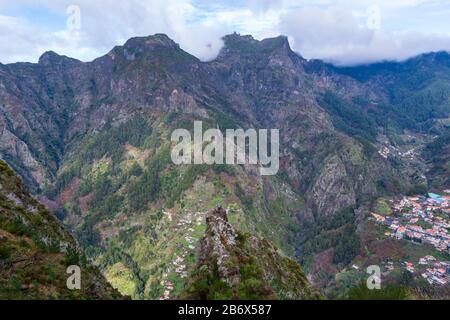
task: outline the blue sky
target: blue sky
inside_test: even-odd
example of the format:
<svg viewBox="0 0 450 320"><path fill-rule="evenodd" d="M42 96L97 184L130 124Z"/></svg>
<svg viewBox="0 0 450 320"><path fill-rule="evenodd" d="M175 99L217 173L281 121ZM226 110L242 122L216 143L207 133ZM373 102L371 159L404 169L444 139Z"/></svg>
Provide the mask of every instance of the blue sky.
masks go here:
<svg viewBox="0 0 450 320"><path fill-rule="evenodd" d="M91 60L106 53L114 46L122 43L131 37L148 35L156 33L166 33L187 51L203 60L213 60L223 45L221 36L236 31L242 34L251 34L258 39L284 34L288 36L292 48L306 58L319 58L342 65L351 65L386 60L402 60L420 53L441 50L450 51L450 1L446 0L284 0L240 0L218 1L194 0L131 0L125 1L101 0L0 0L0 62L5 63L20 61L36 62L43 52L50 50L86 61ZM68 7L79 9L79 16L72 11L68 12Z"/></svg>
<svg viewBox="0 0 450 320"><path fill-rule="evenodd" d="M65 28L67 19L66 15L62 15L61 13L50 10L44 6L29 5L27 6L8 6L1 10L1 14L6 16L17 17L23 18L31 24L38 24L46 27L52 30L59 30Z"/></svg>

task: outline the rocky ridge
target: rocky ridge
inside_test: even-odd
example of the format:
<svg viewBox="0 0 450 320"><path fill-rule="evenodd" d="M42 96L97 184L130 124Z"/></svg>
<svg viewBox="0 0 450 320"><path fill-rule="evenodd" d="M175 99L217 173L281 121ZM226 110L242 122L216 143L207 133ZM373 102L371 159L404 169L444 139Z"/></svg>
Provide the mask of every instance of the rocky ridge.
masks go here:
<svg viewBox="0 0 450 320"><path fill-rule="evenodd" d="M273 244L262 238L238 232L228 223L226 210L220 206L208 213L206 217L206 234L200 241L198 247L198 260L197 265L192 272L185 291L181 296L190 299L317 299L321 296L311 287L298 265L280 252Z"/></svg>

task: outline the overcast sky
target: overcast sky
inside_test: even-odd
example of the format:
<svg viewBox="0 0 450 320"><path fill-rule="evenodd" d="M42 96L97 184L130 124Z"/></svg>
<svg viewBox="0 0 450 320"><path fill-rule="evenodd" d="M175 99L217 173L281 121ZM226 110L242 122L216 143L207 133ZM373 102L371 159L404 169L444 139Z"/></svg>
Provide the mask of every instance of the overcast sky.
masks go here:
<svg viewBox="0 0 450 320"><path fill-rule="evenodd" d="M276 36L282 34L288 36L292 49L306 58L320 58L339 64L351 65L384 60L401 60L425 52L443 50L450 51L450 0L270 0L219 0L131 0L125 1L109 0L0 0L0 62L7 63L21 61L36 62L43 52L50 50L85 61L89 61L110 51L113 46L124 43L129 37L165 33L181 45L183 49L203 60L213 60L223 45L220 37L235 31L242 34L250 34L259 39Z"/></svg>

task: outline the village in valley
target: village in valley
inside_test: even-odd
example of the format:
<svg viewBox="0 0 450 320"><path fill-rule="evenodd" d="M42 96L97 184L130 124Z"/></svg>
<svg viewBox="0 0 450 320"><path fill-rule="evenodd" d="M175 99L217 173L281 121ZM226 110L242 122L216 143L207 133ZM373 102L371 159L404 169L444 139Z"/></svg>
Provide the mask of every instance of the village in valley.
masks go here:
<svg viewBox="0 0 450 320"><path fill-rule="evenodd" d="M205 218L205 212L187 212L185 217L181 218L176 221L176 226L178 230L182 230L184 233L184 237L177 245L177 249L173 260L166 271L162 275L161 285L164 289L163 295L158 299L163 300L168 300L170 299L175 288L174 279L184 279L188 277L187 264L188 264L187 260L189 255L194 253L195 249L195 244L203 234L202 224ZM175 219L174 214L164 211L163 214L171 222Z"/></svg>
<svg viewBox="0 0 450 320"><path fill-rule="evenodd" d="M369 219L388 228L384 235L399 240L405 240L418 245L430 245L444 256L450 255L450 236L449 232L450 224L450 190L445 190L442 195L433 193L430 193L426 196L421 195L404 197L398 201L391 200L389 204L390 207L387 214L376 213L372 212ZM450 261L442 261L430 254L423 257L415 264L410 261L402 261L395 263L392 261L385 262L385 267L388 272L393 271L395 267L403 268L412 273L417 273L432 285L446 285L450 283Z"/></svg>

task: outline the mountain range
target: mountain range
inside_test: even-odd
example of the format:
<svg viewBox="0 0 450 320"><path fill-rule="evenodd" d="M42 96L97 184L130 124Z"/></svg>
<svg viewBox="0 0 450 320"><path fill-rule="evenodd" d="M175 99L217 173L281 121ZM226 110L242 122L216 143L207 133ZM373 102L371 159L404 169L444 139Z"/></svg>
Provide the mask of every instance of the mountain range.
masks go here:
<svg viewBox="0 0 450 320"><path fill-rule="evenodd" d="M137 299L174 298L184 294L199 260L198 246L208 229L206 215L218 205L227 210L228 222L238 233L262 236L301 265L309 280L325 295L341 294L336 285L336 275L358 258L370 256L364 227L368 213L379 198L450 189L449 170L450 55L445 52L423 54L403 62L386 62L356 67L337 67L320 60L307 60L291 49L287 38L282 36L258 41L251 37L232 34L224 37L224 46L215 60L203 62L184 51L165 34L134 38L92 62L83 62L51 52L44 53L37 63L0 64L0 156L20 177L38 200L53 211L75 237L90 263L99 268L108 281L124 295ZM260 176L257 167L249 165L173 165L170 156L172 131L181 128L193 131L193 121L203 121L204 129L280 129L280 170L276 176Z"/></svg>

